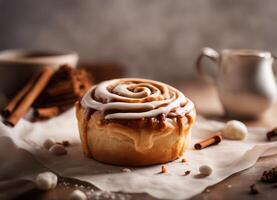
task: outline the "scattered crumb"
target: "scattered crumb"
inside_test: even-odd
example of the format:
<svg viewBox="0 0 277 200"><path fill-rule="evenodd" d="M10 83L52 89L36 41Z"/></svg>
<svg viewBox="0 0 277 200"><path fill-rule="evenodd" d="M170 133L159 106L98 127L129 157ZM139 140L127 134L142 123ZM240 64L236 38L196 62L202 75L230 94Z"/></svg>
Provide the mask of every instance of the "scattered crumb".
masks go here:
<svg viewBox="0 0 277 200"><path fill-rule="evenodd" d="M124 168L120 170L123 172L131 172L131 169L127 168Z"/></svg>
<svg viewBox="0 0 277 200"><path fill-rule="evenodd" d="M180 161L183 163L187 162L188 161L184 158Z"/></svg>
<svg viewBox="0 0 277 200"><path fill-rule="evenodd" d="M231 183L230 185L227 185L227 188L232 188L232 187Z"/></svg>
<svg viewBox="0 0 277 200"><path fill-rule="evenodd" d="M261 180L262 181L266 183L273 183L277 182L277 168L275 167L272 168L272 169L264 171L262 175Z"/></svg>
<svg viewBox="0 0 277 200"><path fill-rule="evenodd" d="M167 169L164 165L160 167L162 168L161 169L160 173L167 173L168 170Z"/></svg>
<svg viewBox="0 0 277 200"><path fill-rule="evenodd" d="M211 190L210 189L206 189L205 191L206 193L210 193Z"/></svg>
<svg viewBox="0 0 277 200"><path fill-rule="evenodd" d="M71 146L70 145L69 141L65 141L67 140L60 142L56 142L56 144L61 145L65 147Z"/></svg>
<svg viewBox="0 0 277 200"><path fill-rule="evenodd" d="M184 176L186 176L190 174L192 172L190 170L186 170L184 174Z"/></svg>
<svg viewBox="0 0 277 200"><path fill-rule="evenodd" d="M63 145L58 144L54 144L49 150L50 153L54 155L66 155L67 153L67 151Z"/></svg>
<svg viewBox="0 0 277 200"><path fill-rule="evenodd" d="M270 141L276 141L277 137L277 127L272 130L268 132L267 133L267 140Z"/></svg>
<svg viewBox="0 0 277 200"><path fill-rule="evenodd" d="M70 145L69 141L65 140L63 142L62 140L62 145L66 147L69 147Z"/></svg>
<svg viewBox="0 0 277 200"><path fill-rule="evenodd" d="M43 147L48 150L56 143L54 139L53 138L49 138L45 140L43 144Z"/></svg>
<svg viewBox="0 0 277 200"><path fill-rule="evenodd" d="M250 185L249 195L250 194L254 195L259 194L259 190L256 184L254 184Z"/></svg>

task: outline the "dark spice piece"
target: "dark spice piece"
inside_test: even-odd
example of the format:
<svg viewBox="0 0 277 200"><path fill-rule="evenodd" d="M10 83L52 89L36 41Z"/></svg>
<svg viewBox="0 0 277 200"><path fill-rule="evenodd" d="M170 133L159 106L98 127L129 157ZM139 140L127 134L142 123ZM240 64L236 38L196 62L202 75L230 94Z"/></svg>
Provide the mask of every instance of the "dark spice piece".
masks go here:
<svg viewBox="0 0 277 200"><path fill-rule="evenodd" d="M70 145L69 141L63 141L61 142L57 142L55 143L61 145L65 147L71 146Z"/></svg>
<svg viewBox="0 0 277 200"><path fill-rule="evenodd" d="M66 147L70 146L70 145L69 141L62 141L62 145Z"/></svg>
<svg viewBox="0 0 277 200"><path fill-rule="evenodd" d="M256 184L252 184L250 187L250 189L249 194L255 195L260 193L259 192L258 188Z"/></svg>
<svg viewBox="0 0 277 200"><path fill-rule="evenodd" d="M161 169L160 173L167 173L168 170L167 169L164 165L160 167L162 168Z"/></svg>
<svg viewBox="0 0 277 200"><path fill-rule="evenodd" d="M264 171L262 176L261 178L261 182L262 181L266 183L276 183L277 181L277 169L276 167L274 168L270 169L272 170Z"/></svg>
<svg viewBox="0 0 277 200"><path fill-rule="evenodd" d="M274 128L274 129L268 132L267 135L267 139L268 141L277 140L277 128Z"/></svg>
<svg viewBox="0 0 277 200"><path fill-rule="evenodd" d="M186 176L190 174L191 172L192 171L188 170L186 171L185 171L184 175Z"/></svg>

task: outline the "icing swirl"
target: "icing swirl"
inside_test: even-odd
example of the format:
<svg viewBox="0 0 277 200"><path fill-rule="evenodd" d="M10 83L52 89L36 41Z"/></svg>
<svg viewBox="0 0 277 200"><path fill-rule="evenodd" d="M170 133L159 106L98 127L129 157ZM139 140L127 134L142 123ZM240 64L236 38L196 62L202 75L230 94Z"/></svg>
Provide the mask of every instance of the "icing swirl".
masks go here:
<svg viewBox="0 0 277 200"><path fill-rule="evenodd" d="M178 90L164 83L145 79L125 78L123 79L115 79L103 82L91 88L83 97L81 103L83 107L101 111L105 113L105 119L136 119L150 117L155 117L160 114L164 114L167 116L183 116L191 111L194 107L193 103Z"/></svg>

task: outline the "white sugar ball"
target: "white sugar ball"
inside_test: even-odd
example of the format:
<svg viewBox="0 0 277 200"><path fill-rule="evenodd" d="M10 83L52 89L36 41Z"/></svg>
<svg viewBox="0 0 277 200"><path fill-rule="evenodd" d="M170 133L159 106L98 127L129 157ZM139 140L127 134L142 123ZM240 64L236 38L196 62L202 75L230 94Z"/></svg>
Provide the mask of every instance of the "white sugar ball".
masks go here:
<svg viewBox="0 0 277 200"><path fill-rule="evenodd" d="M85 193L79 190L75 190L70 194L69 199L70 200L87 200L87 197Z"/></svg>
<svg viewBox="0 0 277 200"><path fill-rule="evenodd" d="M43 146L45 149L50 149L55 143L56 145L56 141L52 138L49 138L44 141Z"/></svg>
<svg viewBox="0 0 277 200"><path fill-rule="evenodd" d="M207 176L211 175L213 170L211 166L206 165L202 165L201 167L200 165L199 171L201 175L203 175Z"/></svg>
<svg viewBox="0 0 277 200"><path fill-rule="evenodd" d="M246 138L248 133L248 132L247 128L245 124L241 122L236 120L234 120L227 122L227 123L224 128L223 127L222 134L223 138L227 139L236 140L242 140Z"/></svg>
<svg viewBox="0 0 277 200"><path fill-rule="evenodd" d="M63 145L58 144L54 144L49 150L49 152L53 154L54 155L63 155L67 154L67 151Z"/></svg>
<svg viewBox="0 0 277 200"><path fill-rule="evenodd" d="M35 183L38 189L43 190L45 191L50 190L56 187L58 179L56 175L54 173L50 172L46 172L38 174L36 178L35 179Z"/></svg>

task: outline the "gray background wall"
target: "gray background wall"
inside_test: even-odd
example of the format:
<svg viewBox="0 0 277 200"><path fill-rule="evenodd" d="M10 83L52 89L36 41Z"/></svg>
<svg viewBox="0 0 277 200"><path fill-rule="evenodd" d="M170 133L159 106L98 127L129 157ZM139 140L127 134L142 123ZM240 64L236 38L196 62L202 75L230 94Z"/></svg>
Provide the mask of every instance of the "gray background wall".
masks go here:
<svg viewBox="0 0 277 200"><path fill-rule="evenodd" d="M129 72L133 75L161 80L190 78L195 76L194 63L201 46L210 46L217 49L228 48L252 48L265 49L277 52L277 24L277 1L271 0L246 0L242 1L226 0L103 0L55 0L51 1L27 0L0 0L0 49L17 48L76 50L82 58L102 61L115 60L122 62L129 67Z"/></svg>

